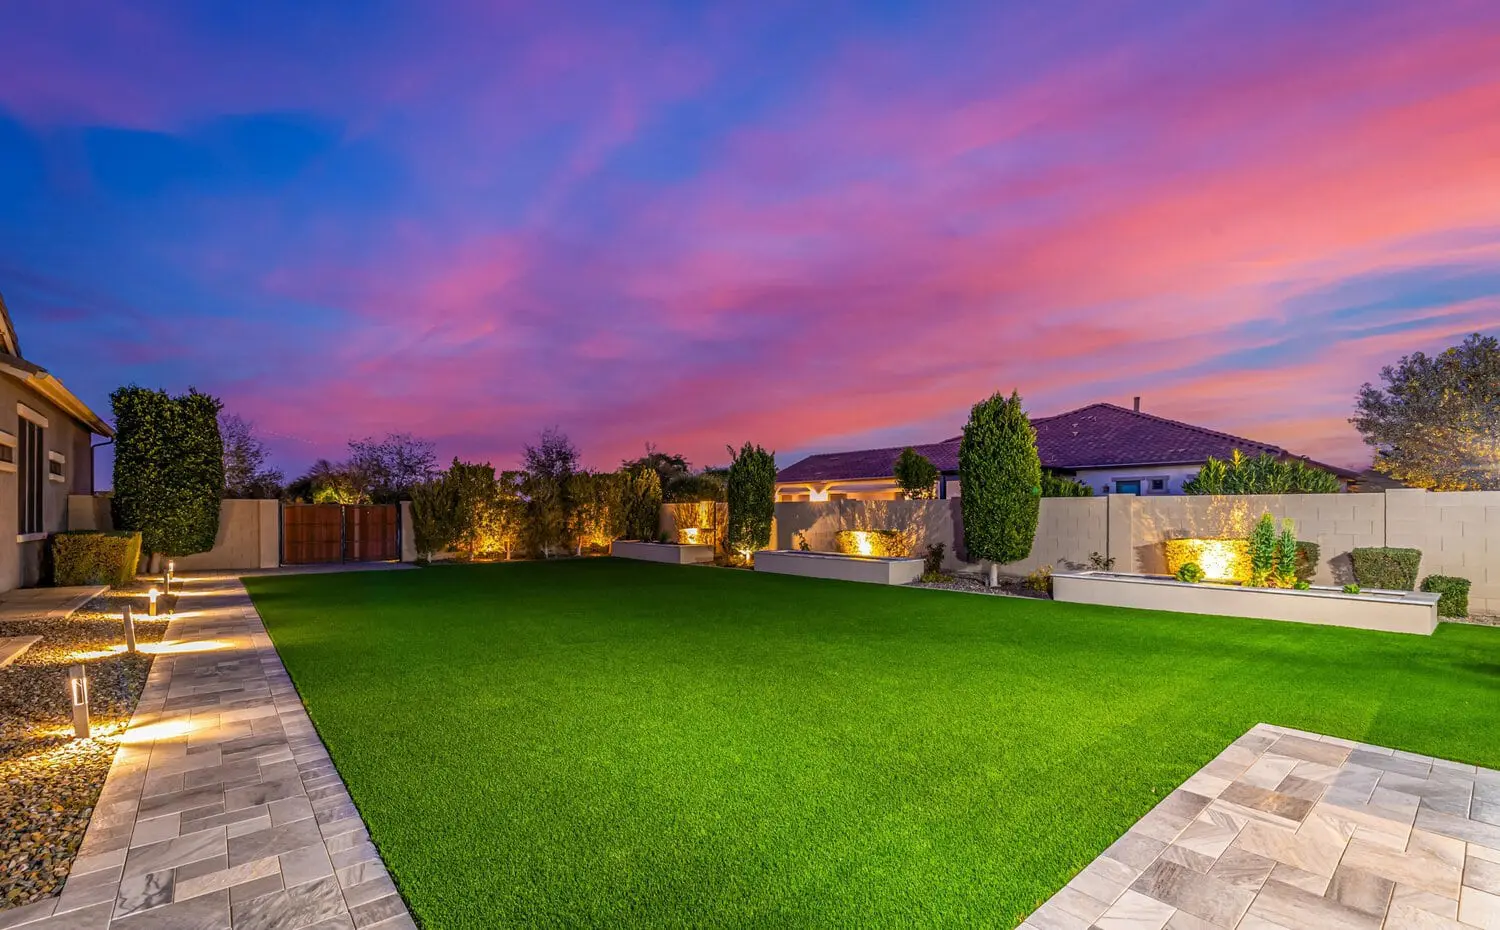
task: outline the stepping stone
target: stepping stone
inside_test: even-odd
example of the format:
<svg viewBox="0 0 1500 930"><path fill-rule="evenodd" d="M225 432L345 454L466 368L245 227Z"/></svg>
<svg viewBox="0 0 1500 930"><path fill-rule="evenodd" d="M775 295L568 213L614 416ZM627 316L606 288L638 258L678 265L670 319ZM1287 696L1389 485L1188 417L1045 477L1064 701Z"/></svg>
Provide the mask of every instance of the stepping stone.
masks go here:
<svg viewBox="0 0 1500 930"><path fill-rule="evenodd" d="M30 649L32 645L41 640L41 635L26 635L0 638L0 668L8 666Z"/></svg>

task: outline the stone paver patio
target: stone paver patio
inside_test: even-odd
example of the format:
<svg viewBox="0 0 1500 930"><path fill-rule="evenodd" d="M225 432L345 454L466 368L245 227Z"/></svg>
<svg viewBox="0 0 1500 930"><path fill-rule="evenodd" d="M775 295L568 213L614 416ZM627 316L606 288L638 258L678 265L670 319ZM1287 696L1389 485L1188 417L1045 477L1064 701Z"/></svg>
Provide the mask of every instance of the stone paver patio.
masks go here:
<svg viewBox="0 0 1500 930"><path fill-rule="evenodd" d="M1165 799L1022 924L1024 930L1429 930L1500 929L1500 772L1263 724L1252 729Z"/></svg>
<svg viewBox="0 0 1500 930"><path fill-rule="evenodd" d="M38 618L65 619L95 597L108 591L108 585L86 585L81 586L47 587L14 589L0 594L0 622Z"/></svg>
<svg viewBox="0 0 1500 930"><path fill-rule="evenodd" d="M244 587L234 578L213 575L187 583L114 763L61 896L0 914L0 927L24 926L29 930L131 930L150 927L159 930L342 930L371 927L387 930L415 927L309 719Z"/></svg>

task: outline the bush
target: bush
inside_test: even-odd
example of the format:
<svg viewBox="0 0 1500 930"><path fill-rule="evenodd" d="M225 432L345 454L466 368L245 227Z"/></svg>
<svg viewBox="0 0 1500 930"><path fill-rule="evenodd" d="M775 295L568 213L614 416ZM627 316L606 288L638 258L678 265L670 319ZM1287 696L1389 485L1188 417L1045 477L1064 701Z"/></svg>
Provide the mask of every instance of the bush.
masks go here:
<svg viewBox="0 0 1500 930"><path fill-rule="evenodd" d="M910 535L897 530L881 529L877 530L850 530L840 531L835 534L835 548L837 552L848 555L903 558L910 555L914 544Z"/></svg>
<svg viewBox="0 0 1500 930"><path fill-rule="evenodd" d="M1429 575L1421 582L1421 591L1440 594L1438 613L1441 617L1466 618L1469 612L1468 599L1470 580L1453 576Z"/></svg>
<svg viewBox="0 0 1500 930"><path fill-rule="evenodd" d="M141 556L141 533L132 531L99 532L95 531L58 532L50 538L54 585L62 586L106 584L112 586L124 586L134 581Z"/></svg>
<svg viewBox="0 0 1500 930"><path fill-rule="evenodd" d="M178 555L209 551L213 546L219 529L220 507L225 488L223 445L217 420L222 405L215 397L192 390L178 397L132 385L115 390L110 396L116 423L113 510L116 527L141 532L145 552Z"/></svg>
<svg viewBox="0 0 1500 930"><path fill-rule="evenodd" d="M1195 584L1204 582L1205 574L1202 568L1195 563L1191 562L1186 562L1177 569L1175 576L1178 581Z"/></svg>
<svg viewBox="0 0 1500 930"><path fill-rule="evenodd" d="M774 454L747 441L739 451L730 449L732 460L729 470L727 485L728 513L726 531L727 546L731 554L744 558L768 546L774 517L776 468Z"/></svg>
<svg viewBox="0 0 1500 930"><path fill-rule="evenodd" d="M1023 587L1040 593L1051 594L1053 579L1053 565L1043 565L1026 576L1022 582Z"/></svg>
<svg viewBox="0 0 1500 930"><path fill-rule="evenodd" d="M1250 582L1251 572L1250 547L1247 539L1212 539L1190 538L1166 540L1164 544L1167 569L1170 574L1176 574L1184 564L1194 563L1204 570L1206 580L1244 584Z"/></svg>
<svg viewBox="0 0 1500 930"><path fill-rule="evenodd" d="M1317 571L1320 563L1320 547L1316 542L1299 541L1295 544L1297 548L1295 573L1298 580L1304 582L1311 582Z"/></svg>
<svg viewBox="0 0 1500 930"><path fill-rule="evenodd" d="M1362 590L1359 584L1350 583L1344 585L1342 588L1342 592L1346 594L1356 595L1360 594Z"/></svg>
<svg viewBox="0 0 1500 930"><path fill-rule="evenodd" d="M931 461L911 447L906 447L894 464L894 477L905 498L910 500L929 499L936 497L935 486L939 477L939 471Z"/></svg>
<svg viewBox="0 0 1500 930"><path fill-rule="evenodd" d="M1355 580L1363 587L1409 591L1415 589L1421 557L1421 550L1409 548L1374 547L1354 548L1351 553Z"/></svg>
<svg viewBox="0 0 1500 930"><path fill-rule="evenodd" d="M1198 475L1183 484L1183 493L1193 495L1276 494L1302 493L1335 493L1343 490L1337 476L1297 459L1283 459L1267 453L1248 458L1235 449L1228 463L1210 456Z"/></svg>
<svg viewBox="0 0 1500 930"><path fill-rule="evenodd" d="M1277 536L1274 518L1267 512L1258 521L1249 538L1250 566L1250 585L1257 587L1267 587L1272 583L1278 556Z"/></svg>
<svg viewBox="0 0 1500 930"><path fill-rule="evenodd" d="M1060 476L1044 470L1041 476L1041 496L1054 498L1061 497L1091 497L1094 493L1093 487L1068 477Z"/></svg>
<svg viewBox="0 0 1500 930"><path fill-rule="evenodd" d="M1116 561L1115 557L1110 556L1106 556L1096 551L1092 551L1089 556L1089 562L1091 570L1105 572L1112 571Z"/></svg>
<svg viewBox="0 0 1500 930"><path fill-rule="evenodd" d="M946 543L938 542L929 545L924 556L924 574L941 574L946 552Z"/></svg>

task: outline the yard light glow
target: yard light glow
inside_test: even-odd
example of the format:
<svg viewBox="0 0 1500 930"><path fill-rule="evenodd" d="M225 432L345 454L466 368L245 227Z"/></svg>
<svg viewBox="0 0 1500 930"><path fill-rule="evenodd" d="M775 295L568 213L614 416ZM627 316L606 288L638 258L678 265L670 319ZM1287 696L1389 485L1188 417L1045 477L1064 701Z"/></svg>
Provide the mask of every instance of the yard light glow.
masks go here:
<svg viewBox="0 0 1500 930"><path fill-rule="evenodd" d="M867 531L854 531L852 534L856 554L864 556L871 556L874 552L874 546L871 534Z"/></svg>
<svg viewBox="0 0 1500 930"><path fill-rule="evenodd" d="M78 738L88 738L90 734L90 726L88 706L88 688L85 667L79 663L68 668L68 685L71 704L74 734Z"/></svg>
<svg viewBox="0 0 1500 930"><path fill-rule="evenodd" d="M158 615L157 604L160 593L157 588L153 587L148 591L149 607L149 616L154 617Z"/></svg>
<svg viewBox="0 0 1500 930"><path fill-rule="evenodd" d="M137 645L132 607L128 603L124 606L123 613L123 621L126 649L129 653L133 653L137 652Z"/></svg>
<svg viewBox="0 0 1500 930"><path fill-rule="evenodd" d="M701 529L697 527L682 528L682 542L694 545L699 544L701 535Z"/></svg>

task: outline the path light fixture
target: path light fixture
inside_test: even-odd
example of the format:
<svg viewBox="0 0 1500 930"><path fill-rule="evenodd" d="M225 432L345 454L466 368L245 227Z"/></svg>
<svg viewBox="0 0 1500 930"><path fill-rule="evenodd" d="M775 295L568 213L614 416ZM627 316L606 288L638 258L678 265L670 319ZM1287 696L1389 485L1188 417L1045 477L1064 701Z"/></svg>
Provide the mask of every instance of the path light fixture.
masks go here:
<svg viewBox="0 0 1500 930"><path fill-rule="evenodd" d="M128 603L124 606L123 613L123 617L124 635L127 652L133 654L137 653L137 645L132 607Z"/></svg>
<svg viewBox="0 0 1500 930"><path fill-rule="evenodd" d="M172 560L168 560L164 576L164 586L166 595L171 593L173 577L175 569L175 562Z"/></svg>
<svg viewBox="0 0 1500 930"><path fill-rule="evenodd" d="M150 617L156 617L158 612L157 602L160 594L157 588L153 587L148 592L149 606L148 611Z"/></svg>
<svg viewBox="0 0 1500 930"><path fill-rule="evenodd" d="M72 706L72 715L74 731L77 738L87 738L91 735L88 704L88 686L85 668L82 664L75 664L69 668L68 675L69 694Z"/></svg>

